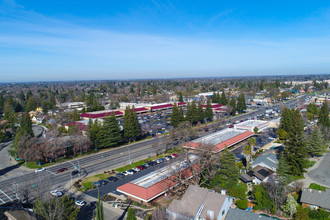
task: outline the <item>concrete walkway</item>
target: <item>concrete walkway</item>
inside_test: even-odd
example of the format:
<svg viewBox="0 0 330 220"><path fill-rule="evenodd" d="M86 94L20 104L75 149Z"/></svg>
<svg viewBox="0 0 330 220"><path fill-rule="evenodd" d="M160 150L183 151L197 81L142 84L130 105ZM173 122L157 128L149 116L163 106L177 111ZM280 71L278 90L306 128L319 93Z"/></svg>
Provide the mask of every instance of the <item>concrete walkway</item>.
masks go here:
<svg viewBox="0 0 330 220"><path fill-rule="evenodd" d="M316 159L316 163L311 168L307 169L307 173L304 174L305 179L299 180L299 181L303 182L304 186L304 187L308 187L312 183L316 183L322 186L329 187L330 189L330 152L325 152L321 157Z"/></svg>

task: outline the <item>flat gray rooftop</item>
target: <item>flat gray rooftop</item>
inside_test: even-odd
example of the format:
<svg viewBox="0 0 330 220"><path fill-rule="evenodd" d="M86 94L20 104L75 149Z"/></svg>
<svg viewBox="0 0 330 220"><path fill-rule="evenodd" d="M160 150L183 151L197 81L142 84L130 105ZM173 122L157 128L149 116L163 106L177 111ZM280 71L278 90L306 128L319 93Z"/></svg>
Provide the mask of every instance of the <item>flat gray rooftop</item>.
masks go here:
<svg viewBox="0 0 330 220"><path fill-rule="evenodd" d="M236 124L236 126L239 126L252 127L252 128L257 127L263 124L268 123L268 121L256 120L249 120Z"/></svg>
<svg viewBox="0 0 330 220"><path fill-rule="evenodd" d="M196 143L200 143L212 145L216 145L232 138L245 132L247 131L243 130L240 130L232 128L227 128L212 134L202 137L192 141L192 142Z"/></svg>
<svg viewBox="0 0 330 220"><path fill-rule="evenodd" d="M139 178L132 181L130 183L135 184L144 188L147 188L175 174L176 173L181 171L189 167L189 164L185 160L183 161L177 161L169 165L154 171ZM191 154L190 156L189 154L189 159L193 162L197 159L196 155Z"/></svg>

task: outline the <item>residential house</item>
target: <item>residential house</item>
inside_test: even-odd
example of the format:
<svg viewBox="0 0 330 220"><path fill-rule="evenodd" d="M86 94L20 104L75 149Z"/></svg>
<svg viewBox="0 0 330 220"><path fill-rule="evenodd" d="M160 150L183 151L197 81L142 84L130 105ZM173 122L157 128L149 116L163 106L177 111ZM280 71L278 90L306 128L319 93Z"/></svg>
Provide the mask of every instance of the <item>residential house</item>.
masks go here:
<svg viewBox="0 0 330 220"><path fill-rule="evenodd" d="M300 202L301 202L303 207L308 207L318 209L318 208L322 208L328 211L330 211L330 189L326 189L326 191L317 190L311 189L303 189L302 192Z"/></svg>
<svg viewBox="0 0 330 220"><path fill-rule="evenodd" d="M174 199L167 210L169 215L169 219L173 220L178 219L190 220L195 219L206 220L204 219L213 220L219 220L224 219L225 216L233 202L233 198L229 196L225 195L224 189L221 194L205 188L202 188L198 186L190 185L181 199L182 200L178 200Z"/></svg>
<svg viewBox="0 0 330 220"><path fill-rule="evenodd" d="M225 220L268 220L275 219L268 216L260 215L256 213L250 212L243 210L239 209L231 208L228 212L225 218Z"/></svg>
<svg viewBox="0 0 330 220"><path fill-rule="evenodd" d="M265 167L260 166L258 165L251 170L246 173L241 175L241 180L246 183L251 182L258 185L259 184L262 182L267 182L269 178L269 177L275 172Z"/></svg>
<svg viewBox="0 0 330 220"><path fill-rule="evenodd" d="M255 166L260 166L265 167L275 172L278 166L278 158L277 154L272 151L267 151L257 158L255 160L252 164L252 168L257 167Z"/></svg>

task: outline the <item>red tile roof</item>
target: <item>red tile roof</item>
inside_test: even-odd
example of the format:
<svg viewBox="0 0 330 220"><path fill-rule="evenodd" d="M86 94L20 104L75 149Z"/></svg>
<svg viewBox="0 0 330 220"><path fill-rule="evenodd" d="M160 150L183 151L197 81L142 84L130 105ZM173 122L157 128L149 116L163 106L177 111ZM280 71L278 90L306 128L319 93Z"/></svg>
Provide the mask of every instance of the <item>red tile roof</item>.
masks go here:
<svg viewBox="0 0 330 220"><path fill-rule="evenodd" d="M151 110L163 109L164 108L169 108L173 107L173 104L162 104L164 105L159 105L150 107Z"/></svg>
<svg viewBox="0 0 330 220"><path fill-rule="evenodd" d="M135 108L135 111L138 112L143 112L148 111L150 110L144 107L140 107L142 108Z"/></svg>
<svg viewBox="0 0 330 220"><path fill-rule="evenodd" d="M212 109L221 108L219 107L223 107L226 105L220 104L210 104L212 105ZM206 108L206 104L201 105L204 107L202 108Z"/></svg>
<svg viewBox="0 0 330 220"><path fill-rule="evenodd" d="M104 118L106 116L110 116L112 112L105 112L101 113L84 113L80 114L81 117L86 118L93 118L91 119L100 118ZM114 112L116 116L120 116L125 115L120 111L112 111Z"/></svg>
<svg viewBox="0 0 330 220"><path fill-rule="evenodd" d="M160 195L164 193L171 187L177 184L178 184L178 180L173 176L170 178L168 178L158 182L154 184L147 188L142 187L138 185L132 183L128 183L121 186L117 188L118 191L129 195L145 201L148 202L152 200ZM182 178L187 179L193 175L193 174L190 167L187 168L181 171L182 175L179 176ZM198 168L195 164L194 169Z"/></svg>
<svg viewBox="0 0 330 220"><path fill-rule="evenodd" d="M224 149L242 141L254 135L254 132L248 131L245 132L240 134L234 137L227 140L216 145L215 145L213 150L214 152L218 152ZM189 142L185 145L188 147L195 148L200 148L198 147L202 144L194 142L193 142Z"/></svg>
<svg viewBox="0 0 330 220"><path fill-rule="evenodd" d="M65 126L70 126L72 124L76 126L78 126L79 129L83 131L86 131L87 129L87 125L83 123L79 122L72 122L68 124Z"/></svg>
<svg viewBox="0 0 330 220"><path fill-rule="evenodd" d="M187 105L187 103L183 102L178 102L177 105L180 106Z"/></svg>

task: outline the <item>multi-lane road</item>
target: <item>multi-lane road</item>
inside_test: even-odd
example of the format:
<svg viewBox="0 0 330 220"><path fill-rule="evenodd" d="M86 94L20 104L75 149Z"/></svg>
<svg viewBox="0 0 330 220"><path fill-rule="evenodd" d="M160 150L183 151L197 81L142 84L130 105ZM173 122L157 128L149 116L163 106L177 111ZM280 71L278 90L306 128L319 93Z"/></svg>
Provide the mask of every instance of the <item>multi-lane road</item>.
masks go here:
<svg viewBox="0 0 330 220"><path fill-rule="evenodd" d="M82 177L88 175L106 170L111 170L127 164L131 161L135 161L154 155L155 151L152 145L155 143L161 143L162 141L162 137L158 137L129 145L112 149L95 154L86 156L73 160L45 168L47 170L36 173L33 170L23 175L15 177L8 177L0 180L0 205L10 202L22 196L23 192L29 191L30 194L37 196L38 194L49 193L50 190L55 189L60 189L73 180L78 178L79 175L71 176L71 171L80 167ZM229 119L225 119L225 123L232 123L239 120L243 120L255 115L264 114L266 109L264 106L255 111ZM306 96L302 96L283 104L286 106L292 107L298 102L302 100ZM69 170L62 173L56 173L61 168L66 168ZM272 109L278 109L278 106L273 106ZM159 148L165 148L160 144L159 144ZM200 135L206 135L207 133L200 133ZM104 155L108 155L105 158Z"/></svg>

